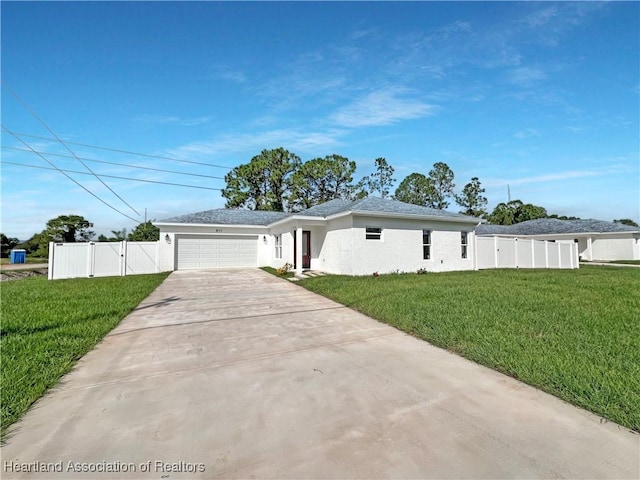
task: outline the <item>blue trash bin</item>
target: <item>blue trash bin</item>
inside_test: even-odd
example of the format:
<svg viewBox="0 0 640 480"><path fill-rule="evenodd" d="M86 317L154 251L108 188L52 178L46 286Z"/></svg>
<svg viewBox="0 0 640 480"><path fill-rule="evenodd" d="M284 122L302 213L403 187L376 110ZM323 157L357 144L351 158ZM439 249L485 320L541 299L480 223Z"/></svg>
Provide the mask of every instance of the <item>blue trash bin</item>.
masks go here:
<svg viewBox="0 0 640 480"><path fill-rule="evenodd" d="M26 250L22 249L15 249L10 251L10 263L15 264L22 264L26 263Z"/></svg>

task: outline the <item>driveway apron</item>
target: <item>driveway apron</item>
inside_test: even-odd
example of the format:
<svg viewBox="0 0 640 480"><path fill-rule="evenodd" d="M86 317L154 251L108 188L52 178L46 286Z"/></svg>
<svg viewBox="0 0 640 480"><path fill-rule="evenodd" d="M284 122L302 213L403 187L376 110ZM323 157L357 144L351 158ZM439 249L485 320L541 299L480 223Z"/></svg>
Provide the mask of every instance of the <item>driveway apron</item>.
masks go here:
<svg viewBox="0 0 640 480"><path fill-rule="evenodd" d="M640 435L512 379L466 360L260 270L175 271L52 390L15 425L2 449L2 478L140 478L167 479L187 478L634 478L640 478Z"/></svg>

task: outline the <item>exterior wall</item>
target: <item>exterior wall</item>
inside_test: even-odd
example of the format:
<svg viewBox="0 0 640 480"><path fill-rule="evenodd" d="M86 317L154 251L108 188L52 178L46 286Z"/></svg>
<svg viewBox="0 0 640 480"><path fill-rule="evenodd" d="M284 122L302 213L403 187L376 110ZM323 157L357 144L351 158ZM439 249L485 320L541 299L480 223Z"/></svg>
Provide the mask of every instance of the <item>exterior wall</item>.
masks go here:
<svg viewBox="0 0 640 480"><path fill-rule="evenodd" d="M285 225L270 230L269 241L269 251L264 262L259 264L261 266L268 266L278 269L286 263L294 264L293 253L293 230L290 225ZM275 235L282 235L282 258L275 258Z"/></svg>
<svg viewBox="0 0 640 480"><path fill-rule="evenodd" d="M640 260L640 239L618 236L613 237L609 236L596 237L592 241L592 260Z"/></svg>
<svg viewBox="0 0 640 480"><path fill-rule="evenodd" d="M355 275L369 275L374 272L385 273L400 271L412 272L422 268L436 272L474 269L473 257L474 253L474 240L473 225L460 223L417 220L395 219L377 217L353 216L353 227L350 231L351 239L351 267L349 272L339 272ZM422 229L431 230L431 258L427 260L423 259ZM367 240L365 234L367 227L382 227L382 240ZM461 253L461 231L468 232L467 258L463 259Z"/></svg>
<svg viewBox="0 0 640 480"><path fill-rule="evenodd" d="M210 235L220 234L225 235L258 235L258 266L268 265L268 262L273 255L273 238L270 238L267 227L242 227L222 225L223 226L189 225L184 225L159 225L160 230L159 245L159 267L160 271L171 271L177 269L177 240L181 237L187 236ZM263 242L266 235L267 243ZM165 238L168 234L169 238Z"/></svg>
<svg viewBox="0 0 640 480"><path fill-rule="evenodd" d="M333 220L328 223L327 227L322 229L322 243L318 242L319 252L315 263L317 269L328 273L349 275L353 274L353 240L352 230L353 220L351 216L345 216ZM314 264L313 257L312 259L312 267ZM320 240L320 233L317 238ZM315 241L312 236L312 243Z"/></svg>

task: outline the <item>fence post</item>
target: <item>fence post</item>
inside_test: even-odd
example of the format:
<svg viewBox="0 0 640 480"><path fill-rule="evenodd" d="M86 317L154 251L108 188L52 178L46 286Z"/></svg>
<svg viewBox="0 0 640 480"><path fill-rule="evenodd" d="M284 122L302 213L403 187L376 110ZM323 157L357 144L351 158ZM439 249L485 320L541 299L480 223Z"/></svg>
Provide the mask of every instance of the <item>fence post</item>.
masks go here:
<svg viewBox="0 0 640 480"><path fill-rule="evenodd" d="M121 258L122 258L122 276L126 276L127 274L127 261L128 249L128 245L126 241L123 241L123 254Z"/></svg>
<svg viewBox="0 0 640 480"><path fill-rule="evenodd" d="M498 257L499 255L498 242L498 237L496 236L493 237L494 243L494 264L496 269L497 269L499 265L499 261Z"/></svg>
<svg viewBox="0 0 640 480"><path fill-rule="evenodd" d="M518 254L518 248L519 243L518 238L515 238L514 241L514 262L516 270L518 267L519 269Z"/></svg>
<svg viewBox="0 0 640 480"><path fill-rule="evenodd" d="M155 273L159 273L160 272L159 265L160 245L160 241L157 241L155 245L155 254L156 252L155 259Z"/></svg>
<svg viewBox="0 0 640 480"><path fill-rule="evenodd" d="M533 239L531 239L531 268L536 268L535 257L535 240Z"/></svg>
<svg viewBox="0 0 640 480"><path fill-rule="evenodd" d="M94 277L95 265L94 267L95 259L95 242L89 242L87 246L88 247L87 258L87 277L90 278Z"/></svg>
<svg viewBox="0 0 640 480"><path fill-rule="evenodd" d="M542 240L544 241L545 249L545 268L549 269L549 259L548 248L549 242L546 240Z"/></svg>
<svg viewBox="0 0 640 480"><path fill-rule="evenodd" d="M49 242L48 268L48 280L52 280L53 279L54 271L54 260L55 256L54 255L55 243L53 242Z"/></svg>
<svg viewBox="0 0 640 480"><path fill-rule="evenodd" d="M562 263L561 244L560 242L556 242L558 253L558 267L556 268L561 268Z"/></svg>

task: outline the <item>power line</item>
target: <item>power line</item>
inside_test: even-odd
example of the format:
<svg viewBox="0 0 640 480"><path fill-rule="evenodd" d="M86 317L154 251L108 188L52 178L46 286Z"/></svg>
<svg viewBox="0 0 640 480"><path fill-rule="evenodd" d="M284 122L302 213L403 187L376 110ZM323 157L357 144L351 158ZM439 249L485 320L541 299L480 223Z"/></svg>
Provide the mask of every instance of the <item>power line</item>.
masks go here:
<svg viewBox="0 0 640 480"><path fill-rule="evenodd" d="M47 131L56 138L57 141L61 144L92 174L120 200L139 216L141 215L136 209L127 202L109 186L99 177L95 173L92 169L81 160L57 135L35 112L22 98L7 85L4 81L0 80L2 84L23 106L26 110L30 112Z"/></svg>
<svg viewBox="0 0 640 480"><path fill-rule="evenodd" d="M52 166L54 170L57 170L68 178L83 189L88 193L110 208L118 213L135 222L138 222L138 220L122 212L105 201L78 182L72 177L65 172L60 169L54 164L34 150L25 142L6 127L2 124L2 129L24 144L28 148L29 148L35 153Z"/></svg>
<svg viewBox="0 0 640 480"><path fill-rule="evenodd" d="M168 182L156 181L126 177L102 174L96 174L97 176L102 177L134 181L174 186L220 191L223 189L182 184ZM92 175L91 173L78 171L47 167L36 165L23 164L21 163L2 160L0 164L8 164L21 166L25 167L49 170L57 170L61 172L65 172L84 175Z"/></svg>
<svg viewBox="0 0 640 480"><path fill-rule="evenodd" d="M135 165L100 160L83 157L79 157L86 161L101 163L132 168L136 168L141 169L174 174L192 176L207 178L224 180L224 177L213 176L209 175L175 171ZM39 154L67 158L75 158L68 155L60 154L38 151ZM2 145L1 148L10 150L26 152L32 152L30 150Z"/></svg>
<svg viewBox="0 0 640 480"><path fill-rule="evenodd" d="M232 167L202 162L180 159L172 157L150 154L143 153L126 150L81 143L68 141L68 144L81 146L89 148L104 150L119 153L141 156L150 158L154 158L183 163L185 163L220 168L231 170ZM45 137L21 133L16 134L22 137L24 137L51 141L56 140L49 137Z"/></svg>

